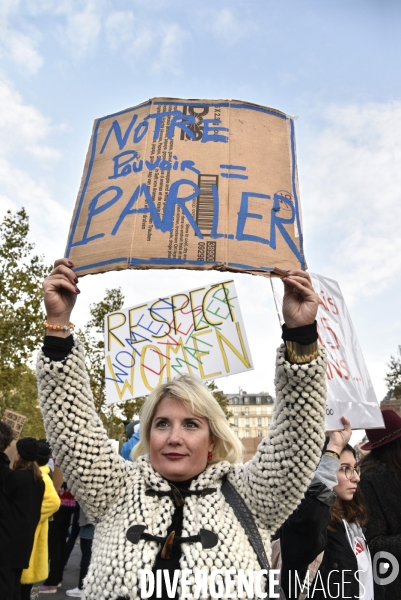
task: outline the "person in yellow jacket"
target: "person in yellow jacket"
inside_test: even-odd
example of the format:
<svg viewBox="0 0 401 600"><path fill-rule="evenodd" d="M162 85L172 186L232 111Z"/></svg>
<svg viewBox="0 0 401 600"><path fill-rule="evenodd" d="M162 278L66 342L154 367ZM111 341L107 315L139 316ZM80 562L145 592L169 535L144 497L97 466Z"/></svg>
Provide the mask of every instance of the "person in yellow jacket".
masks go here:
<svg viewBox="0 0 401 600"><path fill-rule="evenodd" d="M48 520L54 513L58 511L60 504L60 499L49 474L50 469L47 464L51 456L51 451L49 445L44 442L39 442L39 454L37 460L43 479L45 486L44 494L42 503L40 520L36 528L33 547L31 554L28 568L23 570L21 578L20 600L29 600L32 586L35 583L45 580L48 576Z"/></svg>

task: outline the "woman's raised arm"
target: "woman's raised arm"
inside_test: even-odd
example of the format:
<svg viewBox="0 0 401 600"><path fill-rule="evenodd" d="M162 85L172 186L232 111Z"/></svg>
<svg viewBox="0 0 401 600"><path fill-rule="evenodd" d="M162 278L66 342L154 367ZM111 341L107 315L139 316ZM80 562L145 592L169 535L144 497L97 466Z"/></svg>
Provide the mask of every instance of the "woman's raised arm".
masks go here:
<svg viewBox="0 0 401 600"><path fill-rule="evenodd" d="M326 395L326 360L324 351L318 349L316 324L315 320L319 301L308 274L299 270L291 270L283 280L285 288L283 307L284 321L283 338L287 343L281 345L277 352L276 371L276 400L271 427L268 435L261 443L256 454L249 462L233 471L231 477L247 502L259 525L274 533L301 501L309 485L319 461L324 438Z"/></svg>
<svg viewBox="0 0 401 600"><path fill-rule="evenodd" d="M70 336L69 325L72 311L78 294L77 279L72 269L72 263L66 258L56 261L54 270L43 282L45 304L48 327L44 346L38 357L37 370L40 403L48 439L66 480L74 495L94 522L99 521L105 512L118 497L126 485L132 466L117 455L110 442L94 406L86 368L82 346Z"/></svg>

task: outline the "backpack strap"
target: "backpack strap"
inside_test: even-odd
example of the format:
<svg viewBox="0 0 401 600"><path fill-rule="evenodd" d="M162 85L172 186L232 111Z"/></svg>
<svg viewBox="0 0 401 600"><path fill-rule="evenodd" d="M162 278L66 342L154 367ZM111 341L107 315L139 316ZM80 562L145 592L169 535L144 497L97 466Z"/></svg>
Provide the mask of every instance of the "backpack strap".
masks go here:
<svg viewBox="0 0 401 600"><path fill-rule="evenodd" d="M221 489L223 496L233 510L236 517L242 526L257 557L259 564L262 569L267 571L267 580L269 580L269 575L270 567L267 556L265 551L263 542L253 516L244 500L233 485L228 481L227 477L224 477ZM280 600L285 600L285 596L280 586L276 590L280 595Z"/></svg>

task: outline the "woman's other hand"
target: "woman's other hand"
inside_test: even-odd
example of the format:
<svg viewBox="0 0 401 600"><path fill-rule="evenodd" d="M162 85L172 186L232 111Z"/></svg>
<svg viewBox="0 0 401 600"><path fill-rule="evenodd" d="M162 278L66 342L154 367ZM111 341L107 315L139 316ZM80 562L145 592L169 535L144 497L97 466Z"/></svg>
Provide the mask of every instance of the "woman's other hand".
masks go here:
<svg viewBox="0 0 401 600"><path fill-rule="evenodd" d="M53 270L49 276L43 282L45 309L46 307L47 320L49 324L65 326L69 323L72 310L75 304L76 298L80 292L77 286L78 280L74 272L72 271L73 263L67 259L63 258L55 261ZM70 335L70 331L59 331L47 329L47 333L51 335L57 335L64 337Z"/></svg>
<svg viewBox="0 0 401 600"><path fill-rule="evenodd" d="M349 442L352 432L350 421L348 421L345 417L341 417L341 421L345 427L341 430L339 430L328 432L329 438L329 442L327 446L327 450L333 451L340 455L345 447Z"/></svg>
<svg viewBox="0 0 401 600"><path fill-rule="evenodd" d="M287 328L293 328L311 324L315 321L319 303L319 298L313 288L309 274L304 271L292 269L288 273L283 279L284 286L283 313L284 320Z"/></svg>

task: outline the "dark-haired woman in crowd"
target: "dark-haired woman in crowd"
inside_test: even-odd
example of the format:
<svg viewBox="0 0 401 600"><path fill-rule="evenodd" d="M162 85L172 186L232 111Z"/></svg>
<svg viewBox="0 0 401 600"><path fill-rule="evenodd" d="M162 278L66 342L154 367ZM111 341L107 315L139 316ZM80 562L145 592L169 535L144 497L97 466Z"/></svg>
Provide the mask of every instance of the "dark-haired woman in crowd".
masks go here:
<svg viewBox="0 0 401 600"><path fill-rule="evenodd" d="M367 521L367 511L362 501L358 487L360 480L356 465L356 455L354 450L348 443L351 432L349 422L343 419L346 426L343 432L332 432L325 446L319 467L304 499L296 510L281 528L282 576L282 586L287 598L299 598L304 582L304 597L320 600L324 598L351 598L366 600L376 600L383 598L381 591L374 583L370 552L362 530ZM314 573L307 567L316 560Z"/></svg>
<svg viewBox="0 0 401 600"><path fill-rule="evenodd" d="M20 581L22 570L28 567L34 540L35 531L40 518L41 507L44 491L44 485L41 473L36 461L39 449L37 441L33 438L24 438L17 441L13 469L7 473L5 457L1 462L3 466L0 477L0 600L18 600L20 593ZM5 455L7 448L0 448Z"/></svg>
<svg viewBox="0 0 401 600"><path fill-rule="evenodd" d="M369 442L362 446L362 450L371 451L361 460L361 487L369 512L369 518L366 530L366 537L368 541L373 555L380 552L390 553L393 557L382 555L383 563L389 565L389 569L379 574L382 587L384 591L386 600L399 600L401 596L401 580L396 561L401 565L401 417L392 410L383 410L382 413L386 429L372 429L366 431Z"/></svg>
<svg viewBox="0 0 401 600"><path fill-rule="evenodd" d="M32 585L42 581L48 577L48 526L49 518L59 509L60 503L60 499L56 490L50 477L50 469L47 465L51 455L50 446L45 442L39 442L39 452L36 461L41 472L45 487L41 510L40 520L36 528L33 546L28 567L22 571L20 596L21 600L30 600Z"/></svg>

